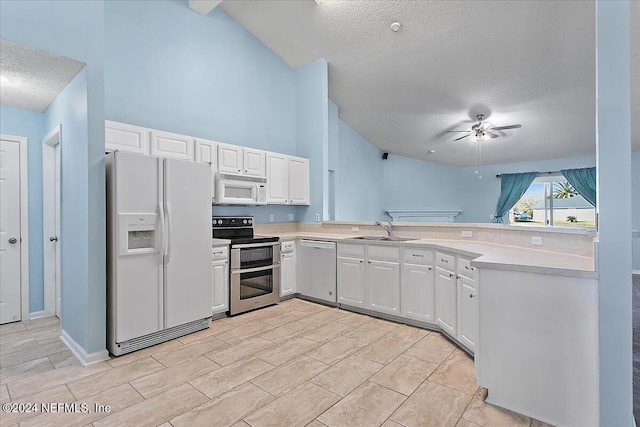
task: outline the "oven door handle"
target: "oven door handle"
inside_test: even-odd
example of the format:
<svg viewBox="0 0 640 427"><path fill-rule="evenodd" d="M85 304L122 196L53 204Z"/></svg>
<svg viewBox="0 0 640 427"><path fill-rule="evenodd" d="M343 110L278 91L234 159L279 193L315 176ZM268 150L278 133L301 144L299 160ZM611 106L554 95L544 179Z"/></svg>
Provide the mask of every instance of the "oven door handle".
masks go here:
<svg viewBox="0 0 640 427"><path fill-rule="evenodd" d="M242 244L232 245L232 249L241 249L252 248L265 247L276 246L280 245L280 241L276 242L264 243Z"/></svg>
<svg viewBox="0 0 640 427"><path fill-rule="evenodd" d="M236 274L249 273L263 271L273 269L280 268L280 263L275 263L272 265L266 266L253 268L245 269L233 269L231 270L231 274Z"/></svg>

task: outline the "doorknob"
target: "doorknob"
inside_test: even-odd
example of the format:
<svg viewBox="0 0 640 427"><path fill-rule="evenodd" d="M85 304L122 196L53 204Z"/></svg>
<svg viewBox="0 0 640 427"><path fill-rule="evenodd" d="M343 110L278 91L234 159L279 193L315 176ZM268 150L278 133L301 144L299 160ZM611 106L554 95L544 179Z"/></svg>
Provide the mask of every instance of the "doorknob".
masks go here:
<svg viewBox="0 0 640 427"><path fill-rule="evenodd" d="M56 236L52 236L54 237L50 237L50 241L53 242L58 241L58 237Z"/></svg>
<svg viewBox="0 0 640 427"><path fill-rule="evenodd" d="M15 238L11 238L7 241L11 244L13 244L17 243L17 239Z"/></svg>

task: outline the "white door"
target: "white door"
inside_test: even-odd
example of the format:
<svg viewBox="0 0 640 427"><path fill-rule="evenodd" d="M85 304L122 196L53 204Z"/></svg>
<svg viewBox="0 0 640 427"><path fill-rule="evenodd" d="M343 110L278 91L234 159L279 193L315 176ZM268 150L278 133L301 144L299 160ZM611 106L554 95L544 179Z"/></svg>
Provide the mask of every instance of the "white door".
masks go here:
<svg viewBox="0 0 640 427"><path fill-rule="evenodd" d="M294 252L281 255L281 281L280 296L284 296L292 294L296 292L296 256Z"/></svg>
<svg viewBox="0 0 640 427"><path fill-rule="evenodd" d="M337 257L337 273L338 283L339 303L354 306L361 307L365 307L365 277L364 260L344 257Z"/></svg>
<svg viewBox="0 0 640 427"><path fill-rule="evenodd" d="M213 283L213 308L212 313L214 314L223 313L228 311L229 295L228 297L229 285L229 268L228 261L217 261L212 263Z"/></svg>
<svg viewBox="0 0 640 427"><path fill-rule="evenodd" d="M243 153L243 149L242 147L224 144L218 144L218 171L223 173L242 174Z"/></svg>
<svg viewBox="0 0 640 427"><path fill-rule="evenodd" d="M191 137L183 135L160 131L152 130L150 133L150 155L167 158L194 161L194 141Z"/></svg>
<svg viewBox="0 0 640 427"><path fill-rule="evenodd" d="M49 240L53 241L55 261L55 273L54 277L55 295L55 315L59 318L61 318L61 249L60 245L61 227L60 228L61 220L61 159L60 144L55 145L55 160L54 164L55 176L54 212L55 236L51 236Z"/></svg>
<svg viewBox="0 0 640 427"><path fill-rule="evenodd" d="M432 266L404 264L402 268L401 291L401 311L403 316L414 319L427 322L434 322L434 272Z"/></svg>
<svg viewBox="0 0 640 427"><path fill-rule="evenodd" d="M164 327L169 328L211 316L212 287L211 250L211 207L210 168L204 164L179 160L165 159L164 166L166 228L166 239L164 263Z"/></svg>
<svg viewBox="0 0 640 427"><path fill-rule="evenodd" d="M436 319L438 324L447 332L455 337L457 329L456 290L456 285L457 281L454 273L450 271L437 267L436 270Z"/></svg>
<svg viewBox="0 0 640 427"><path fill-rule="evenodd" d="M212 191L211 196L212 202L215 201L215 175L217 171L217 142L200 139L195 139L195 161L197 162L210 164L211 172L211 185Z"/></svg>
<svg viewBox="0 0 640 427"><path fill-rule="evenodd" d="M263 177L266 176L265 171L265 152L260 150L246 148L243 150L244 154L244 174L246 175Z"/></svg>
<svg viewBox="0 0 640 427"><path fill-rule="evenodd" d="M478 307L478 299L474 281L461 275L459 279L460 299L460 309L459 340L473 350L477 342L479 328Z"/></svg>
<svg viewBox="0 0 640 427"><path fill-rule="evenodd" d="M21 228L20 187L20 146L18 142L1 140L0 145L0 323L16 322L21 320L21 239L20 232Z"/></svg>
<svg viewBox="0 0 640 427"><path fill-rule="evenodd" d="M399 263L369 260L368 265L367 280L368 304L370 309L391 314L399 314L400 310L400 268Z"/></svg>
<svg viewBox="0 0 640 427"><path fill-rule="evenodd" d="M299 205L309 205L309 159L290 157L288 163L288 178L289 184L288 188L289 192L289 203Z"/></svg>
<svg viewBox="0 0 640 427"><path fill-rule="evenodd" d="M288 170L287 156L275 153L268 153L266 157L267 189L267 204L284 204L288 203L288 179L287 168Z"/></svg>

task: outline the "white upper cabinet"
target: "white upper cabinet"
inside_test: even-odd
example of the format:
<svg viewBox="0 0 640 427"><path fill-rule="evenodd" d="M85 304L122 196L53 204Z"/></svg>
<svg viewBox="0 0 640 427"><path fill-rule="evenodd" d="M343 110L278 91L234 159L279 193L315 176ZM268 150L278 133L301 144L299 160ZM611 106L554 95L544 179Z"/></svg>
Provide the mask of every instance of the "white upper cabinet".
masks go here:
<svg viewBox="0 0 640 427"><path fill-rule="evenodd" d="M105 151L110 152L118 150L142 154L149 154L149 148L148 129L138 126L105 120Z"/></svg>
<svg viewBox="0 0 640 427"><path fill-rule="evenodd" d="M242 147L225 144L218 144L218 171L222 173L242 174L243 168L243 149Z"/></svg>
<svg viewBox="0 0 640 427"><path fill-rule="evenodd" d="M295 157L289 157L288 162L288 182L289 180L288 192L289 204L302 205L309 205L310 198L309 181L309 160L307 159Z"/></svg>
<svg viewBox="0 0 640 427"><path fill-rule="evenodd" d="M267 153L266 158L266 168L268 184L267 187L267 204L288 204L288 156L275 153Z"/></svg>
<svg viewBox="0 0 640 427"><path fill-rule="evenodd" d="M244 157L243 155L244 163L244 175L254 176L265 177L265 152L261 150L252 149L248 148L244 148Z"/></svg>
<svg viewBox="0 0 640 427"><path fill-rule="evenodd" d="M150 154L154 156L185 160L194 160L194 138L188 136L161 131L151 130L150 133Z"/></svg>
<svg viewBox="0 0 640 427"><path fill-rule="evenodd" d="M195 162L209 163L211 167L211 180L212 198L212 202L215 201L215 175L217 171L217 142L201 139L195 139Z"/></svg>

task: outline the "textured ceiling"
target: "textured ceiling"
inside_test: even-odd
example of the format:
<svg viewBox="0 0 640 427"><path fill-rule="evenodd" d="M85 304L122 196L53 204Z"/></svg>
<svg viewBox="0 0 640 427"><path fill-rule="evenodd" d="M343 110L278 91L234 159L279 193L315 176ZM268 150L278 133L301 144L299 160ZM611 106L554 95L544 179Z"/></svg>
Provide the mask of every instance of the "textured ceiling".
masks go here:
<svg viewBox="0 0 640 427"><path fill-rule="evenodd" d="M523 128L504 132L501 137L482 144L481 159L483 164L512 162L588 155L595 152L595 3L591 1L474 1L326 0L319 6L312 0L224 0L222 8L294 68L322 57L329 62L329 96L339 107L340 117L383 151L460 166L474 165L479 160L476 145L468 139L453 143L454 135L443 131L470 127L472 117L481 112L496 126L522 123ZM640 2L633 2L632 89L632 117L640 117ZM640 150L640 119L634 119L632 127L633 149ZM389 27L395 20L402 22L402 30L394 34ZM436 154L427 155L428 149L436 149Z"/></svg>
<svg viewBox="0 0 640 427"><path fill-rule="evenodd" d="M35 49L5 40L0 39L0 74L3 78L0 82L0 104L23 109L44 112L55 98L80 71L86 64L70 59L54 55Z"/></svg>

